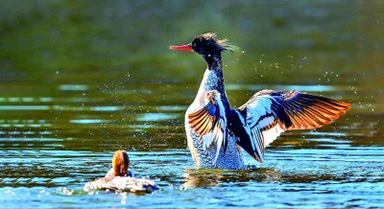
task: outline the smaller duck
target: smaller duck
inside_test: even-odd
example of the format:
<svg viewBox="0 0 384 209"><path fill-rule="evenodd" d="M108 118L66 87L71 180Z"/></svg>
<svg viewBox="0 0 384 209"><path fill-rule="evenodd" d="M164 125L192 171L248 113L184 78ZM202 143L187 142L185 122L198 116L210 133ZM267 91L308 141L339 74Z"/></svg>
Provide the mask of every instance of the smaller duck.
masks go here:
<svg viewBox="0 0 384 209"><path fill-rule="evenodd" d="M99 190L106 190L127 192L140 193L150 193L159 188L154 181L148 179L140 178L134 178L131 172L128 170L129 166L129 158L127 152L124 150L117 150L113 155L112 163L112 167L109 171L104 177L91 182L86 183L83 190L89 192Z"/></svg>
<svg viewBox="0 0 384 209"><path fill-rule="evenodd" d="M117 150L113 155L112 163L112 167L106 175L105 177L107 178L110 177L115 177L119 176L122 177L127 176L132 177L132 173L128 170L129 164L129 158L127 152L124 150Z"/></svg>

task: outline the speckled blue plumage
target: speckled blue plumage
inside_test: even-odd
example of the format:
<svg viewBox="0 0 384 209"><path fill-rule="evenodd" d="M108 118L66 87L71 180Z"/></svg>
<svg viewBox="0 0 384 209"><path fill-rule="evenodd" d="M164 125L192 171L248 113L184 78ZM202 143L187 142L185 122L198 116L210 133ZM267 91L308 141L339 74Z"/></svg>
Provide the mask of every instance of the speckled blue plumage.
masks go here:
<svg viewBox="0 0 384 209"><path fill-rule="evenodd" d="M216 145L214 144L207 149L203 149L203 142L204 138L198 135L195 131L190 128L186 118L185 125L188 140L188 144L198 168L203 168L210 169L208 168L231 169L240 169L244 168L244 164L240 148L237 147L237 137L226 127L228 133L226 148L224 149L220 149L220 153L215 163L214 158L216 155ZM195 99L186 112L186 116L200 109L204 106L204 98L207 91L217 90L220 94L225 109L227 120L229 120L230 106L226 94L224 86L224 81L223 77L221 55L220 54L209 57L207 61L208 65L198 92Z"/></svg>

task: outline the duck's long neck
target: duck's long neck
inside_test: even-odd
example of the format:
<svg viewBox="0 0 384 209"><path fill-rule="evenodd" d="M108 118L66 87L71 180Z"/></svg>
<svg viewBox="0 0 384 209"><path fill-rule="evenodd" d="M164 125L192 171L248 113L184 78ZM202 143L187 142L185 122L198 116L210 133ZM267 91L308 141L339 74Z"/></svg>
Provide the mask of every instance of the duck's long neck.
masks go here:
<svg viewBox="0 0 384 209"><path fill-rule="evenodd" d="M217 90L221 95L221 98L224 104L228 103L224 85L223 71L222 66L222 61L221 54L216 55L208 56L204 57L207 63L207 68L205 71L198 93L197 93L195 101L197 100L202 103L203 103L206 92L213 90Z"/></svg>

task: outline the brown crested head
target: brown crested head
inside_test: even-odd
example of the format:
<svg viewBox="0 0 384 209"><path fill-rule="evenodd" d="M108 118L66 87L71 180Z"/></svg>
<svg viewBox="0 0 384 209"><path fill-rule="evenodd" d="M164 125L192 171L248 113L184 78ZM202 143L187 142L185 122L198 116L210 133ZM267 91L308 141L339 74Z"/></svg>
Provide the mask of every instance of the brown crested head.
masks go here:
<svg viewBox="0 0 384 209"><path fill-rule="evenodd" d="M114 176L125 176L127 173L129 165L129 158L127 152L124 150L118 150L114 153L113 157L112 164L114 172Z"/></svg>

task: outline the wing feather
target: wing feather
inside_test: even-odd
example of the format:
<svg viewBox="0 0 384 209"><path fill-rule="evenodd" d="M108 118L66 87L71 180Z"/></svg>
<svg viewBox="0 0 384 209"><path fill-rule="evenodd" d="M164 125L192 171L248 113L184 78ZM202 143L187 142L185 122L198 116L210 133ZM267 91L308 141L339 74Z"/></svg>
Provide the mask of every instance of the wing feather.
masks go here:
<svg viewBox="0 0 384 209"><path fill-rule="evenodd" d="M215 164L220 152L220 149L224 146L226 146L227 134L227 121L224 107L220 98L220 94L216 91L212 91L210 92L206 92L216 95L214 96L207 97L208 101L207 104L200 109L195 112L188 114L188 122L191 128L203 141L204 149L208 149L210 146L215 145L216 147L216 154L214 157L214 164Z"/></svg>
<svg viewBox="0 0 384 209"><path fill-rule="evenodd" d="M288 130L312 129L321 127L328 124L337 119L351 108L349 103L303 93L296 91L282 91L264 90L257 93L246 103L239 108L233 110L241 123L246 128L245 132L249 133L249 137L239 137L238 144L253 157L259 161L263 161L263 156L264 148L273 141L283 132Z"/></svg>

